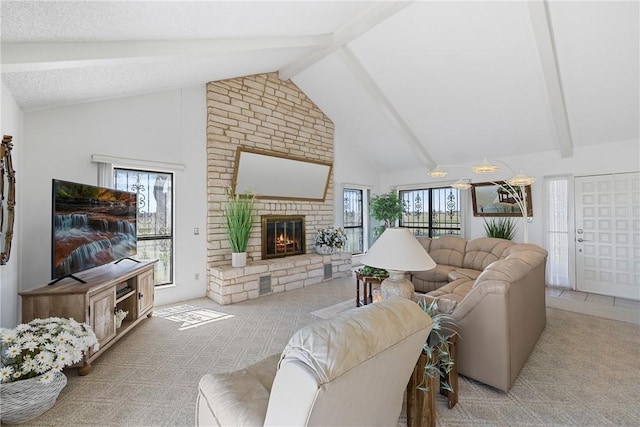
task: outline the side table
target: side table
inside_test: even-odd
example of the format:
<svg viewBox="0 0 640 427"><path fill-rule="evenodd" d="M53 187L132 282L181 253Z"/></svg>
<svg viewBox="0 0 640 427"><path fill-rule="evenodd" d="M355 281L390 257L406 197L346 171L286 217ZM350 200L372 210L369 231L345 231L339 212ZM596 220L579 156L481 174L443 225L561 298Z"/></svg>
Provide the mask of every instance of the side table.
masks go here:
<svg viewBox="0 0 640 427"><path fill-rule="evenodd" d="M372 289L373 284L380 284L383 280L370 276L364 276L360 274L356 273L356 307L369 304L371 302L373 302ZM362 293L363 297L364 298L360 299L360 286L362 283Z"/></svg>
<svg viewBox="0 0 640 427"><path fill-rule="evenodd" d="M412 374L409 380L406 391L407 397L407 406L406 410L408 427L435 427L436 423L436 411L435 392L437 385L437 378L432 378L424 375L424 368L428 361L428 355L423 351L420 355ZM451 357L454 362L453 366L449 373L442 378L440 386L440 393L447 396L448 400L448 408L452 409L458 401L458 378L457 367L455 363L457 338L457 334L452 334L447 339L449 343L449 352ZM445 390L442 385L445 380L453 390L452 392ZM427 389L426 391L418 390L420 385ZM437 357L434 353L431 357Z"/></svg>

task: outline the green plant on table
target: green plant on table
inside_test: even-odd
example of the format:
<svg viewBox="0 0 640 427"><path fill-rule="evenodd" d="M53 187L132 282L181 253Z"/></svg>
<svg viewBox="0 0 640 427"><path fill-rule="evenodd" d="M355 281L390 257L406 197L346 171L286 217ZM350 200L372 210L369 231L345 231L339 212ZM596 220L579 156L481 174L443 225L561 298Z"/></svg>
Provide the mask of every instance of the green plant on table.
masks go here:
<svg viewBox="0 0 640 427"><path fill-rule="evenodd" d="M225 212L227 228L227 232L232 252L237 253L247 252L246 251L253 224L252 219L253 210L255 202L255 196L250 192L246 192L242 194L236 194L228 190L227 193L227 203L225 208Z"/></svg>
<svg viewBox="0 0 640 427"><path fill-rule="evenodd" d="M507 217L501 218L493 218L489 221L485 220L484 225L485 232L487 237L501 238L503 239L512 240L515 236L517 229L516 225L511 218Z"/></svg>
<svg viewBox="0 0 640 427"><path fill-rule="evenodd" d="M356 270L356 273L362 276L368 277L372 277L379 280L389 277L388 271L384 269L363 265L362 267Z"/></svg>

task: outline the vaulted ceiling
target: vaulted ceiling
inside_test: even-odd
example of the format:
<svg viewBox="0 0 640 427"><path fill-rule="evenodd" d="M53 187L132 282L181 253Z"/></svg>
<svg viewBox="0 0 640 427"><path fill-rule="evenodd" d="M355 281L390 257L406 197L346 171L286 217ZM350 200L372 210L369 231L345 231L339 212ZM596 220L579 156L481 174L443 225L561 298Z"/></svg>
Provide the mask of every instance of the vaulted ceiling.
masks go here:
<svg viewBox="0 0 640 427"><path fill-rule="evenodd" d="M179 88L240 76L277 71L283 79L292 79L335 123L339 139L372 160L382 173L415 168L432 168L437 164L461 163L547 151L559 157L571 157L580 146L639 139L639 91L640 12L638 1L424 1L402 2L320 1L274 2L252 1L81 1L1 1L2 79L24 112L80 103Z"/></svg>

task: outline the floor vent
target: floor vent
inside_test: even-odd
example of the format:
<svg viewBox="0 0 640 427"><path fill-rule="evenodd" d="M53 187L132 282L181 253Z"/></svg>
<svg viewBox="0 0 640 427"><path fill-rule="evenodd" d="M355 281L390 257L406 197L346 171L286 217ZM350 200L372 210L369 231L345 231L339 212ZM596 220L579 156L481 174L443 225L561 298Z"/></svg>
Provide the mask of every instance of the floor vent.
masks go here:
<svg viewBox="0 0 640 427"><path fill-rule="evenodd" d="M330 263L326 263L328 264L324 264L324 280L328 280L332 278L332 264Z"/></svg>
<svg viewBox="0 0 640 427"><path fill-rule="evenodd" d="M271 293L271 275L266 275L268 276L261 276L259 279L259 295L263 295L266 294Z"/></svg>

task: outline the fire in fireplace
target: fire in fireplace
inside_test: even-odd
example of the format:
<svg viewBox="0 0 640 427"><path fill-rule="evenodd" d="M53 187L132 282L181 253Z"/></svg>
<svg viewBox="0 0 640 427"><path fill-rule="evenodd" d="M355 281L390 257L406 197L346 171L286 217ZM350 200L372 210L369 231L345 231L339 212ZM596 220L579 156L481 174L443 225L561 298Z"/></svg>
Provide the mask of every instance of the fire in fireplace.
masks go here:
<svg viewBox="0 0 640 427"><path fill-rule="evenodd" d="M261 232L262 236L262 259L277 258L301 254L305 254L305 231L304 216L280 215L263 215Z"/></svg>

